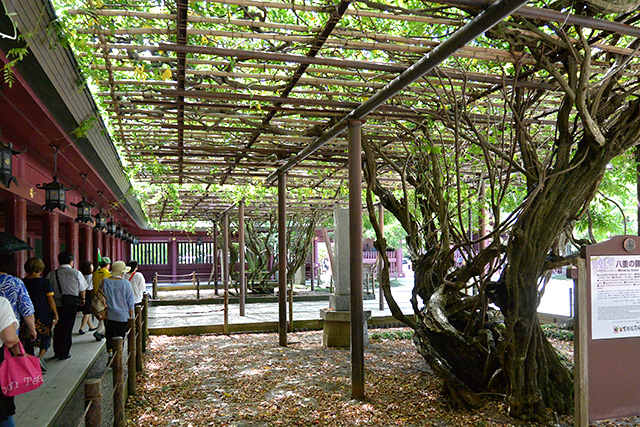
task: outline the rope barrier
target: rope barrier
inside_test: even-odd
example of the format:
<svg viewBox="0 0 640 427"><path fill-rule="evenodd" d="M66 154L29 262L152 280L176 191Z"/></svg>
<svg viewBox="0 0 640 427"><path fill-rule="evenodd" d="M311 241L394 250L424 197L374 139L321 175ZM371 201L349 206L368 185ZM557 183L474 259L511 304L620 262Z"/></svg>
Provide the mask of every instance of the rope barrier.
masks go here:
<svg viewBox="0 0 640 427"><path fill-rule="evenodd" d="M193 273L189 273L180 275L164 274L157 273L158 277L162 276L165 277L193 277Z"/></svg>

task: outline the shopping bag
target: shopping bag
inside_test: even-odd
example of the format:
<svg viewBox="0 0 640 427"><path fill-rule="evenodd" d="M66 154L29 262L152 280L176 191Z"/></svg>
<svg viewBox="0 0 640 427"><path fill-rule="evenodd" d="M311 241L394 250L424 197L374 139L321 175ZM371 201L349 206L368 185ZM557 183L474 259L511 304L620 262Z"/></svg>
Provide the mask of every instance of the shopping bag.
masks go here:
<svg viewBox="0 0 640 427"><path fill-rule="evenodd" d="M20 345L21 356L13 356L6 345L4 347L4 359L0 366L0 385L3 396L12 397L35 389L42 385L43 381L42 373L39 358L25 353L21 342Z"/></svg>

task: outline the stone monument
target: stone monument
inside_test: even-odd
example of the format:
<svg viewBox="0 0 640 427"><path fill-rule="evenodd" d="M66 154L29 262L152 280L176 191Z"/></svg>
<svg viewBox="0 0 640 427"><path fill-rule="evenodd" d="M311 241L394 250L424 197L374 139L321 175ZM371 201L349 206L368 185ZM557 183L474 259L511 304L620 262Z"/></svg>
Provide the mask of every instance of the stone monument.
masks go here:
<svg viewBox="0 0 640 427"><path fill-rule="evenodd" d="M330 297L330 308L320 310L320 316L324 320L323 335L323 345L329 347L350 347L350 324L351 320L350 303L351 293L349 251L349 210L345 208L335 208L334 213L334 266L334 279L335 283L334 292ZM367 321L371 315L371 310L364 310L364 344L368 345Z"/></svg>

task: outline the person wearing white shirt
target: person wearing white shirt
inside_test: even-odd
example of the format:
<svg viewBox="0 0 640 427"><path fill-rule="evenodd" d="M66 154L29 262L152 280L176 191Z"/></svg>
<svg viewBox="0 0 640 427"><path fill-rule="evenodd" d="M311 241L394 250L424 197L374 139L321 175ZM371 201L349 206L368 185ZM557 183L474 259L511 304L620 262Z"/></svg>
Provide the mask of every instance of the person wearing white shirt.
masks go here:
<svg viewBox="0 0 640 427"><path fill-rule="evenodd" d="M124 279L129 281L131 284L134 296L134 301L136 305L142 304L143 295L146 288L146 282L143 274L137 271L139 265L137 261L132 261L127 262L127 266L130 267L130 272L124 275Z"/></svg>
<svg viewBox="0 0 640 427"><path fill-rule="evenodd" d="M0 296L0 340L4 346L8 347L13 356L20 355L19 339L16 332L18 327L18 323L10 303L6 298ZM0 394L0 427L14 427L15 423L13 418L15 411L14 398L5 396ZM0 349L0 364L4 357L4 351Z"/></svg>
<svg viewBox="0 0 640 427"><path fill-rule="evenodd" d="M55 327L53 341L54 356L61 360L69 359L71 356L69 352L72 344L72 332L78 307L85 303L85 294L89 286L81 272L73 268L74 257L72 253L68 252L61 252L58 256L59 268L50 272L46 277L51 282L54 293L54 298L59 316L59 320Z"/></svg>

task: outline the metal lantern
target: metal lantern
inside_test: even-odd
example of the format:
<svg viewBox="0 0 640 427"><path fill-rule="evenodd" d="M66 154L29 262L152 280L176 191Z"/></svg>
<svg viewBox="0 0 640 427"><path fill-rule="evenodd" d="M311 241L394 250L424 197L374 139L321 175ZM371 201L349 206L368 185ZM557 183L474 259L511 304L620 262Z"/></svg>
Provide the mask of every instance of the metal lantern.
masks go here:
<svg viewBox="0 0 640 427"><path fill-rule="evenodd" d="M198 237L196 241L196 243L198 246L202 246L203 244L204 243L202 238L200 237Z"/></svg>
<svg viewBox="0 0 640 427"><path fill-rule="evenodd" d="M97 206L97 204L93 204L88 201L83 197L81 202L77 203L71 203L71 205L77 207L77 216L75 222L89 223L89 222L93 223L91 209Z"/></svg>
<svg viewBox="0 0 640 427"><path fill-rule="evenodd" d="M127 242L131 243L131 234L126 230L124 230L123 233L123 240Z"/></svg>
<svg viewBox="0 0 640 427"><path fill-rule="evenodd" d="M9 188L12 181L18 186L16 177L12 175L12 155L23 153L26 149L22 151L14 150L11 142L9 142L7 146L0 145L0 182L7 188Z"/></svg>
<svg viewBox="0 0 640 427"><path fill-rule="evenodd" d="M122 239L123 235L123 228L118 225L117 224L116 229L115 236L118 238Z"/></svg>
<svg viewBox="0 0 640 427"><path fill-rule="evenodd" d="M73 187L67 187L58 182L57 176L53 176L53 181L49 183L36 185L36 188L45 190L45 203L41 210L46 211L52 211L56 208L64 212L67 207L66 202L66 191L75 188Z"/></svg>
<svg viewBox="0 0 640 427"><path fill-rule="evenodd" d="M139 238L137 236L133 236L132 242L134 245L138 245L139 243Z"/></svg>
<svg viewBox="0 0 640 427"><path fill-rule="evenodd" d="M106 226L108 217L107 215L101 212L100 212L93 217L96 219L95 224L94 230L97 230L102 231L106 230Z"/></svg>
<svg viewBox="0 0 640 427"><path fill-rule="evenodd" d="M106 224L106 233L110 235L116 235L117 226L118 226L116 222L113 221L113 219L109 219L111 220Z"/></svg>

